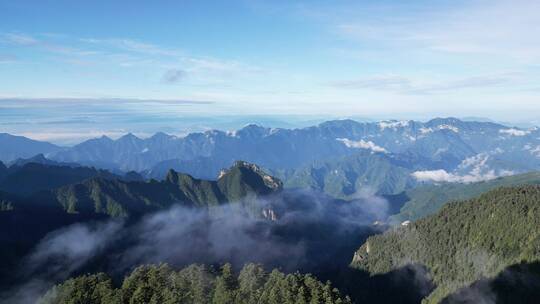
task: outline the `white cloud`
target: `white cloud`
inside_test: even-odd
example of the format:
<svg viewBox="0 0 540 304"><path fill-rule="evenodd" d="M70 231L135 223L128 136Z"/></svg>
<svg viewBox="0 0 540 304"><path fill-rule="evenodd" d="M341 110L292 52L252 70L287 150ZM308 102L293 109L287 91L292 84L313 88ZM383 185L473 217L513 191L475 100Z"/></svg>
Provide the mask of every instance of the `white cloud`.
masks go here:
<svg viewBox="0 0 540 304"><path fill-rule="evenodd" d="M457 171L466 173L460 174L456 172L452 173L442 169L438 170L416 171L411 175L419 181L428 182L438 182L461 183L471 183L490 180L503 176L513 175L515 172L508 170L497 170L490 169L487 163L490 158L488 154L483 153L464 159L458 167Z"/></svg>
<svg viewBox="0 0 540 304"><path fill-rule="evenodd" d="M382 121L378 123L379 127L383 130L388 129L394 129L406 127L409 125L409 121Z"/></svg>
<svg viewBox="0 0 540 304"><path fill-rule="evenodd" d="M423 127L419 129L420 133L424 135L431 133L437 130L449 130L456 133L459 133L459 128L456 127L451 125L444 124L442 125L437 126L434 128L429 128Z"/></svg>
<svg viewBox="0 0 540 304"><path fill-rule="evenodd" d="M343 144L350 148L368 149L374 152L378 152L387 153L386 149L377 145L371 141L363 141L365 140L356 141L350 140L346 138L337 138L337 140L343 142Z"/></svg>
<svg viewBox="0 0 540 304"><path fill-rule="evenodd" d="M486 154L485 153L481 153L474 156L464 159L458 167L458 169L462 169L461 170L469 168L473 168L473 172L475 175L479 174L482 169L486 166L486 164L490 157Z"/></svg>
<svg viewBox="0 0 540 304"><path fill-rule="evenodd" d="M466 175L459 175L447 172L446 170L440 169L441 170L416 171L411 175L419 181L428 182L438 182L461 183L470 183L488 180L494 179L498 177L494 172L495 171L490 171L485 174L477 175L468 174Z"/></svg>
<svg viewBox="0 0 540 304"><path fill-rule="evenodd" d="M530 131L523 130L512 128L510 129L503 129L499 130L499 133L514 136L525 136L531 133L530 132Z"/></svg>
<svg viewBox="0 0 540 304"><path fill-rule="evenodd" d="M423 127L419 129L421 134L428 134L434 131L432 128L427 128Z"/></svg>
<svg viewBox="0 0 540 304"><path fill-rule="evenodd" d="M445 125L441 125L437 126L437 129L440 130L448 130L452 131L456 133L459 133L459 128L455 127L456 126L449 125L443 124Z"/></svg>

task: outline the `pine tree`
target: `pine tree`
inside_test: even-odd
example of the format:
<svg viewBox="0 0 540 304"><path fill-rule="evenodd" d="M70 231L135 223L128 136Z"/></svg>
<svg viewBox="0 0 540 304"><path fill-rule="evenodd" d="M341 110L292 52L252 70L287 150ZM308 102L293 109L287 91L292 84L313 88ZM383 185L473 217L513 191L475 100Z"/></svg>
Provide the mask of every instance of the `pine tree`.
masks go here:
<svg viewBox="0 0 540 304"><path fill-rule="evenodd" d="M233 274L232 267L228 262L227 264L223 265L221 269L221 274L216 280L216 285L212 303L215 304L235 304L235 297L237 285L236 279Z"/></svg>
<svg viewBox="0 0 540 304"><path fill-rule="evenodd" d="M238 279L239 288L236 297L236 303L241 304L245 304L258 303L262 295L262 292L267 275L261 265L252 264L248 264L243 267L240 273Z"/></svg>
<svg viewBox="0 0 540 304"><path fill-rule="evenodd" d="M304 286L303 286L301 287L300 287L296 296L296 299L295 304L307 304L308 302L306 292Z"/></svg>

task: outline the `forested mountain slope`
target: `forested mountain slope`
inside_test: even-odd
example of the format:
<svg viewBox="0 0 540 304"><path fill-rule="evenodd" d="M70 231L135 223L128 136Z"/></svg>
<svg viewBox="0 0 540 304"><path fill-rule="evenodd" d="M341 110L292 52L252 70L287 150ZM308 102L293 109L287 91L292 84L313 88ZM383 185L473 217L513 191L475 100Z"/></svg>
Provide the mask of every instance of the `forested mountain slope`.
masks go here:
<svg viewBox="0 0 540 304"><path fill-rule="evenodd" d="M493 278L483 278L466 287L461 289L445 298L441 304L474 304L483 303L512 304L516 303L523 304L537 304L540 297L540 262L522 263L510 266Z"/></svg>
<svg viewBox="0 0 540 304"><path fill-rule="evenodd" d="M97 178L90 179L83 182L62 187L49 193L45 193L46 200L56 201L69 213L105 214L114 217L123 217L131 215L141 215L148 212L166 208L176 204L194 207L206 207L215 206L225 203L238 202L242 201L248 203L249 199L262 195L266 195L282 190L281 181L265 173L255 165L240 161L234 164L231 168L223 172L217 181L200 180L188 175L171 170L164 181L153 180L146 182L130 182Z"/></svg>
<svg viewBox="0 0 540 304"><path fill-rule="evenodd" d="M428 267L438 288L426 299L426 303L437 303L449 294L476 281L483 277L494 277L507 267L522 262L531 263L540 260L540 186L524 186L513 188L499 188L465 202L457 202L446 205L437 213L406 226L391 229L383 234L370 237L355 254L351 266L366 270L373 274L384 273L408 264L419 264Z"/></svg>

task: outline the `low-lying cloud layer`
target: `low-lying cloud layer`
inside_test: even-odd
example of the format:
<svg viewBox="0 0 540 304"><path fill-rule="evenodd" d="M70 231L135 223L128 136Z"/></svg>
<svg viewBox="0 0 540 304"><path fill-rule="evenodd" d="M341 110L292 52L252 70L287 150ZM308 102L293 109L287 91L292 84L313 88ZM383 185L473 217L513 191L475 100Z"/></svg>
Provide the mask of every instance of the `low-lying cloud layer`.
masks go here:
<svg viewBox="0 0 540 304"><path fill-rule="evenodd" d="M464 159L455 171L452 173L442 169L436 170L417 171L412 173L413 177L422 182L438 182L461 183L471 183L490 180L503 176L508 176L516 173L510 170L490 168L488 161L491 161L491 156L484 153L482 153L477 155Z"/></svg>
<svg viewBox="0 0 540 304"><path fill-rule="evenodd" d="M370 150L374 152L378 152L387 153L387 150L384 148L375 144L374 142L370 141L358 140L360 141L355 141L345 138L339 138L336 140L340 141L346 146L350 148L354 148L365 149Z"/></svg>
<svg viewBox="0 0 540 304"><path fill-rule="evenodd" d="M193 263L218 263L231 262L237 267L249 262L263 263L268 267L279 267L286 271L318 271L329 265L348 264L350 256L369 234L374 232L370 223L387 217L388 203L383 199L366 192L359 193L354 201L336 201L325 196L308 192L290 192L246 205L239 203L218 207L209 210L186 208L179 206L149 215L129 224L116 220L111 220L98 223L76 224L51 233L42 240L25 260L20 272L25 277L29 278L25 284L3 296L11 303L29 303L43 293L54 283L65 279L80 272L92 272L103 271L120 276L139 264L166 262L179 267ZM260 215L276 214L266 218Z"/></svg>

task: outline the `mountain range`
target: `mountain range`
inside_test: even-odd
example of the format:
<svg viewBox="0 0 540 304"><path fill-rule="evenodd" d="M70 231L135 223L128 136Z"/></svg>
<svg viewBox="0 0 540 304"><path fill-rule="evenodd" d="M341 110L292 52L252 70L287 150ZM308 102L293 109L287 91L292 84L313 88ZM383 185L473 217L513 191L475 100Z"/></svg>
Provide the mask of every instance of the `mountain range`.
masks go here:
<svg viewBox="0 0 540 304"><path fill-rule="evenodd" d="M147 178L164 179L170 169L189 174L197 178L216 179L221 169L229 167L237 160L243 160L257 164L272 174L282 179L286 187L312 187L338 197L351 197L366 185L379 194L396 194L423 182L434 183L448 182L467 183L492 179L497 177L540 170L540 130L536 128L524 129L488 122L463 121L455 118L437 118L426 122L404 121L359 122L351 120L328 121L315 126L295 129L267 128L253 124L236 131L223 131L213 130L180 137L159 133L144 140L130 133L115 140L105 136L89 140L74 146L62 148L40 142L24 140L38 148L17 150L17 146L12 146L10 153L0 155L5 162L28 157L32 153L44 153L47 159L66 164L76 164L110 170L116 173L136 171ZM5 134L0 140L0 146L5 147L15 139L23 139Z"/></svg>
<svg viewBox="0 0 540 304"><path fill-rule="evenodd" d="M3 169L22 175L20 182L36 180L41 176L54 177L60 186L23 194L0 193L0 239L9 249L0 253L0 271L8 282L0 280L0 284L9 284L14 268L40 239L52 243L55 237L109 220L126 219L128 224L119 232L119 242L96 257L102 259L126 255L122 250L128 250L139 242L139 234L149 233L139 221L158 225L150 230L153 242L165 237L167 242L177 241L194 233L199 236L185 244L198 254L185 256L175 253L170 257L191 263L196 261L213 262L216 258L204 256L215 244L204 238L215 233L205 230L214 228L226 235L241 237L246 233L261 242L285 247L276 251L277 255L264 262L273 267L289 264L283 255L296 255L291 246L298 243L308 251L300 253L305 261L294 266L335 282L337 286L358 301L378 299L385 303L416 303L425 296L428 302L460 303L461 299L477 293L487 286L506 296L504 286L515 286L522 291L522 297L530 297L530 289L519 282L507 282L507 276L520 275L536 277L535 262L540 258L535 250L537 236L530 232L538 230L537 216L540 178L537 172L466 184L461 183L422 185L395 195L386 196L393 211L382 211L381 215L372 213L381 199L364 197L356 201L335 200L324 195L283 188L283 183L254 164L239 161L221 173L217 180L204 180L170 170L164 180L127 180L123 177L90 168L24 162ZM246 257L237 244L230 255L255 260L268 256L267 249L262 252L250 251ZM177 206L188 207L173 215L180 218L172 223L163 222L163 212ZM390 222L398 223L395 228L371 222L382 219L393 212L398 212ZM219 213L193 221L199 209ZM360 243L351 265L363 271L342 268ZM253 223L240 229L231 223L246 223L244 216L255 217ZM75 174L75 180L59 178L78 171L90 173L88 178ZM375 162L379 154L370 154L367 163ZM386 294L391 290L400 290L400 296ZM100 269L90 262L88 270ZM405 218L416 221L399 224ZM187 236L181 233L187 224ZM226 236L224 241L236 243ZM472 265L474 272L470 272L467 265ZM454 202L460 199L470 199L464 202ZM158 243L151 246L171 246ZM450 257L464 259L455 262ZM500 186L519 186L513 189Z"/></svg>
<svg viewBox="0 0 540 304"><path fill-rule="evenodd" d="M425 303L457 303L488 288L505 297L506 277L535 271L538 260L538 211L540 175L540 132L537 128L523 129L487 122L463 121L447 117L426 122L398 121L363 123L350 120L329 121L312 127L296 129L276 129L250 125L234 132L210 131L179 137L159 133L145 140L129 134L115 140L105 137L93 139L72 147L61 147L4 134L0 138L0 152L12 143L25 143L9 146L0 163L0 240L7 249L0 252L0 286L8 286L25 275L14 271L33 257L32 250L45 250L44 269L76 266L78 272L68 271L70 275L104 270L120 274L143 262L166 261L182 267L192 263L212 264L230 261L240 266L247 262L260 262L269 267L314 273L321 280L330 280L357 302L365 302L418 303L424 298ZM59 250L51 259L49 245ZM91 242L79 248L79 238ZM81 248L88 251L88 257L82 258ZM18 146L31 152L16 152ZM32 272L38 277L41 267ZM54 278L58 283L67 277Z"/></svg>

